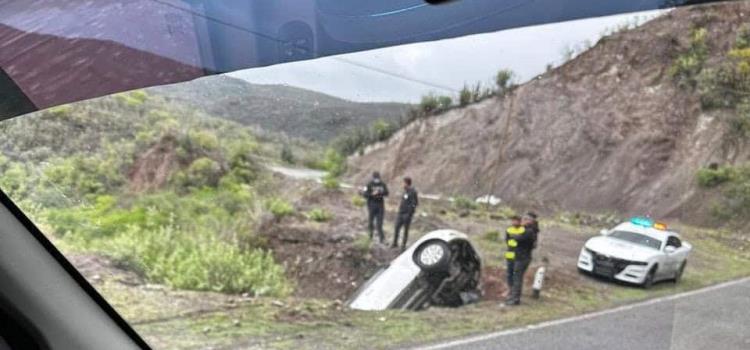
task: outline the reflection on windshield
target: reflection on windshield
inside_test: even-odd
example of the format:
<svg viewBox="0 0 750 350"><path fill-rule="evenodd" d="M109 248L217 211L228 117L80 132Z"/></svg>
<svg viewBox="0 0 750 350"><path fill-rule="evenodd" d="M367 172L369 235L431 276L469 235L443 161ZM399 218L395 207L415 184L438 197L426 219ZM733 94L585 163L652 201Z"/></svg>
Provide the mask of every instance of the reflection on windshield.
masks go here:
<svg viewBox="0 0 750 350"><path fill-rule="evenodd" d="M749 2L722 4L566 23L390 48L221 75L183 84L135 90L57 107L0 122L0 187L18 204L129 322L157 349L252 348L347 349L413 347L581 314L750 275L750 247L745 233L750 210L750 149L746 142L750 134L750 51ZM693 249L684 275L677 259L664 271L630 278L634 284L672 280L645 290L580 275L577 266L589 233L617 225L633 215L649 215L656 220L667 219ZM563 338L553 325L540 330L540 337L564 348L605 348L607 337ZM653 332L653 344L669 344L689 333L676 316L670 332ZM657 249L662 242L637 233L616 231L610 237ZM606 259L596 262L610 274L635 272ZM651 314L632 318L640 322L666 318ZM598 331L581 322L582 332L594 335ZM653 308L651 312L683 312L675 308ZM686 247L670 257L685 259ZM640 260L635 269L657 265Z"/></svg>
<svg viewBox="0 0 750 350"><path fill-rule="evenodd" d="M662 242L659 240L642 234L626 231L615 231L608 236L619 239L628 242L658 250L660 249Z"/></svg>

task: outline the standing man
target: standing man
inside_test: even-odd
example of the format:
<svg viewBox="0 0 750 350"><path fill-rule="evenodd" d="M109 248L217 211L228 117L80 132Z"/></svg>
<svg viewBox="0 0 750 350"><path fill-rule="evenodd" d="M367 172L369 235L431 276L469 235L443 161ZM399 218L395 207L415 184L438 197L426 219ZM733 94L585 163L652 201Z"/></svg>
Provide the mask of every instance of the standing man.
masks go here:
<svg viewBox="0 0 750 350"><path fill-rule="evenodd" d="M504 255L506 262L506 276L507 290L503 296L508 297L512 288L513 283L513 279L515 256L515 249L517 246L517 241L513 238L517 235L524 234L525 229L521 223L521 217L515 215L510 218L511 222L511 226L508 227L505 232L505 237L506 251Z"/></svg>
<svg viewBox="0 0 750 350"><path fill-rule="evenodd" d="M530 224L528 219L521 220L517 215L511 218L512 225L506 231L506 242L507 250L505 254L506 261L508 262L508 279L510 290L510 294L504 305L515 306L520 304L524 275L531 261L531 254L533 247L535 234L532 227L526 225Z"/></svg>
<svg viewBox="0 0 750 350"><path fill-rule="evenodd" d="M402 227L404 228L404 232L402 244L402 250L406 248L406 244L408 240L409 228L418 203L418 195L416 190L412 185L412 179L408 177L403 178L404 184L404 193L401 199L398 214L395 226L394 238L392 246L395 249L398 245L399 235Z"/></svg>
<svg viewBox="0 0 750 350"><path fill-rule="evenodd" d="M373 237L373 232L375 228L377 229L380 243L384 243L383 222L385 211L385 204L384 200L389 194L387 186L382 180L378 171L373 172L371 181L367 184L362 193L363 196L367 199L369 236L372 241Z"/></svg>

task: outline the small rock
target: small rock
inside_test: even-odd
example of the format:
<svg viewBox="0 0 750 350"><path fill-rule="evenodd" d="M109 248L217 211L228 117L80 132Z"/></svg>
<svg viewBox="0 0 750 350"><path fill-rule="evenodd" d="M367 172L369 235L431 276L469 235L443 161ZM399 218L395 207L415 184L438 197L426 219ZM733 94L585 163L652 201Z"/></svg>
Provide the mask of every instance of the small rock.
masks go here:
<svg viewBox="0 0 750 350"><path fill-rule="evenodd" d="M202 332L205 334L211 332L212 328L210 327L206 327L204 328L203 328Z"/></svg>
<svg viewBox="0 0 750 350"><path fill-rule="evenodd" d="M304 334L298 334L294 336L298 339L302 339L304 338Z"/></svg>
<svg viewBox="0 0 750 350"><path fill-rule="evenodd" d="M284 307L285 305L284 303L278 300L273 300L271 304L274 306L279 307Z"/></svg>
<svg viewBox="0 0 750 350"><path fill-rule="evenodd" d="M100 276L102 275L96 274L91 277L92 282L96 282L101 281L102 277Z"/></svg>
<svg viewBox="0 0 750 350"><path fill-rule="evenodd" d="M240 321L238 319L234 319L232 322L233 326L238 327L241 325Z"/></svg>
<svg viewBox="0 0 750 350"><path fill-rule="evenodd" d="M386 317L380 317L378 320L382 322L385 322L387 320Z"/></svg>

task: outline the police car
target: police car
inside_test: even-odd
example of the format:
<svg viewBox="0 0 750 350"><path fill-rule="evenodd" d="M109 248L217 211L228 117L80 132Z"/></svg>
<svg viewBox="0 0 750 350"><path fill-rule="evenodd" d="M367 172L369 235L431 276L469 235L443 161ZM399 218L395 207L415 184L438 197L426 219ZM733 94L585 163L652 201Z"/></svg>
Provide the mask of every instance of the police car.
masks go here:
<svg viewBox="0 0 750 350"><path fill-rule="evenodd" d="M691 245L680 238L679 234L668 230L665 224L653 221L647 218L636 217L609 230L601 230L601 236L590 238L581 250L577 265L580 271L621 281L641 285L647 289L655 282L663 280L673 280L677 283L681 278L685 268L688 256L692 249Z"/></svg>

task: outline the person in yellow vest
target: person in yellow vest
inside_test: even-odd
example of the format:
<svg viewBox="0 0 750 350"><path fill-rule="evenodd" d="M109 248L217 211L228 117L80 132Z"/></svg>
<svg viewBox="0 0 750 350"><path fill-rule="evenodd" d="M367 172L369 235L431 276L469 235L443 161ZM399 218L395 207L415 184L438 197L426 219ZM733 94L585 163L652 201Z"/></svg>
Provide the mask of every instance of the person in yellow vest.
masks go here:
<svg viewBox="0 0 750 350"><path fill-rule="evenodd" d="M510 294L504 305L514 306L520 304L521 295L524 275L531 261L531 252L533 248L534 240L534 234L533 230L524 224L519 216L513 216L511 219L511 225L506 231L505 241L506 243L506 250L504 254L507 264L507 281Z"/></svg>

